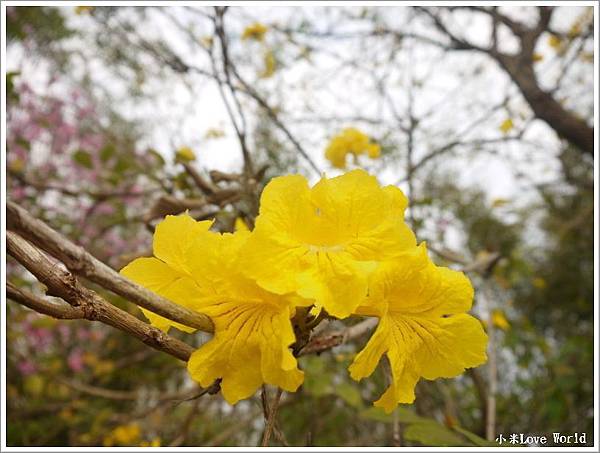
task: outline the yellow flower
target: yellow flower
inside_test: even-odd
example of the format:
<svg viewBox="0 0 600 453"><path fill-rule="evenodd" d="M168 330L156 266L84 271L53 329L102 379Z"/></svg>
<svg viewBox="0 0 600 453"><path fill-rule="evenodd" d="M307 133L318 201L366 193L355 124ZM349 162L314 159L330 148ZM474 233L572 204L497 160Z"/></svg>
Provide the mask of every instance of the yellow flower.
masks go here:
<svg viewBox="0 0 600 453"><path fill-rule="evenodd" d="M189 374L204 387L221 377L222 396L231 404L250 396L264 383L278 386L288 391L295 391L303 380L303 374L297 367L297 361L288 347L296 341L290 318L294 313L295 306L311 304L295 295L279 295L268 292L243 275L239 260L239 250L251 233L242 231L232 234L220 234L208 231L211 222L196 222L186 214L178 216L169 216L157 227L154 240L154 253L157 258L139 258L128 265L122 272L130 278L179 304L206 314L214 321L215 336L191 355L188 365ZM145 312L152 324L162 328L179 325L159 316Z"/></svg>
<svg viewBox="0 0 600 453"><path fill-rule="evenodd" d="M264 40L264 36L268 30L268 27L260 23L256 22L244 28L242 36L242 40L247 40L252 39L261 42Z"/></svg>
<svg viewBox="0 0 600 453"><path fill-rule="evenodd" d="M427 258L426 248L423 243L415 252L384 264L372 275L368 300L357 310L359 314L380 317L378 327L365 347L356 357L349 369L352 379L359 380L372 374L383 354L387 355L391 366L392 384L375 404L389 413L400 403L412 403L415 397L413 388L421 377L431 380L441 377L453 377L463 372L465 368L477 366L485 361L487 337L479 321L466 313L472 305L473 290L469 281L462 273L436 266Z"/></svg>
<svg viewBox="0 0 600 453"><path fill-rule="evenodd" d="M193 265L190 261L191 249L194 240L197 236L207 232L213 222L209 221L197 222L188 215L168 216L156 228L153 240L153 247L154 257L136 259L121 270L122 274L137 283L180 305L193 309L199 309L203 292L192 276L193 272ZM187 332L193 332L194 329L180 324L141 308L144 314L153 325L166 332L172 326Z"/></svg>
<svg viewBox="0 0 600 453"><path fill-rule="evenodd" d="M78 6L76 7L75 8L75 14L80 15L84 14L89 13L94 10L94 7L92 6Z"/></svg>
<svg viewBox="0 0 600 453"><path fill-rule="evenodd" d="M514 128L514 124L512 118L508 118L503 121L499 127L500 131L505 134L507 134Z"/></svg>
<svg viewBox="0 0 600 453"><path fill-rule="evenodd" d="M538 53L534 53L532 57L533 62L539 62L543 60L544 58L544 56L542 54Z"/></svg>
<svg viewBox="0 0 600 453"><path fill-rule="evenodd" d="M504 314L501 310L494 310L492 313L492 323L494 326L499 328L505 331L509 329L510 328L510 324Z"/></svg>
<svg viewBox="0 0 600 453"><path fill-rule="evenodd" d="M268 78L272 77L275 72L276 68L276 61L273 52L270 50L265 53L264 58L264 67L263 71L259 75L260 78Z"/></svg>
<svg viewBox="0 0 600 453"><path fill-rule="evenodd" d="M369 137L356 128L345 128L342 132L331 139L325 151L325 157L331 162L334 167L342 169L346 168L346 155L351 154L356 157L365 153L371 158L379 158L381 150L379 145L371 142Z"/></svg>
<svg viewBox="0 0 600 453"><path fill-rule="evenodd" d="M189 162L194 161L196 158L194 151L189 147L185 146L184 147L180 147L176 152L176 160L180 162Z"/></svg>
<svg viewBox="0 0 600 453"><path fill-rule="evenodd" d="M218 139L224 137L225 135L224 131L218 128L209 128L205 133L204 137L207 139Z"/></svg>
<svg viewBox="0 0 600 453"><path fill-rule="evenodd" d="M545 289L547 286L546 280L544 278L538 277L536 277L532 279L532 283L535 288L540 289Z"/></svg>
<svg viewBox="0 0 600 453"><path fill-rule="evenodd" d="M381 187L376 178L361 170L355 170L330 180L325 176L311 189L303 176L293 175L274 178L265 188L261 197L260 213L256 220L255 228L242 250L240 260L248 275L266 289L279 294L294 292L307 299L314 299L315 305L324 307L330 314L341 319L349 316L366 297L368 276L379 263L415 246L415 237L402 218L408 201L401 190L393 186Z"/></svg>
<svg viewBox="0 0 600 453"><path fill-rule="evenodd" d="M548 39L548 43L550 47L557 49L559 49L560 48L562 44L562 40L559 36L552 34L551 34Z"/></svg>
<svg viewBox="0 0 600 453"><path fill-rule="evenodd" d="M161 445L161 440L158 436L157 438L155 438L151 441L144 441L140 442L139 446L142 447L160 447Z"/></svg>
<svg viewBox="0 0 600 453"><path fill-rule="evenodd" d="M241 217L237 217L235 221L235 225L234 227L235 231L249 231L249 229L246 223Z"/></svg>
<svg viewBox="0 0 600 453"><path fill-rule="evenodd" d="M108 447L116 445L119 446L130 446L138 441L141 433L139 425L135 423L131 423L126 425L121 425L115 428L104 440L104 446Z"/></svg>

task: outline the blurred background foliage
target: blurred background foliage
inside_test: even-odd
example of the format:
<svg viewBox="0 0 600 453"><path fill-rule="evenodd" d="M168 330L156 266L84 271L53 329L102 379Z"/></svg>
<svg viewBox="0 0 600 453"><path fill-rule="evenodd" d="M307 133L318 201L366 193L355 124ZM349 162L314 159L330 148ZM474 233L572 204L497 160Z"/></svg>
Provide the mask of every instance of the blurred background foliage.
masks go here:
<svg viewBox="0 0 600 453"><path fill-rule="evenodd" d="M416 403L387 416L370 405L387 385L383 366L369 382L355 383L345 369L367 338L300 360L307 380L296 394L284 394L273 438L274 445L354 446L411 445L446 446L492 445L485 440L490 379L496 381L494 433L585 433L591 445L593 428L593 271L594 237L593 158L538 119L511 81L489 57L462 53L428 24L433 16L489 34L488 12L449 9L395 8L401 24L391 23L386 8L290 7L268 17L264 37L241 40L243 29L263 18L264 9L230 8L224 15L231 60L241 74L224 100L240 89L245 139L256 168L264 169L256 191L271 177L290 172L311 173L304 151L324 170L333 173L321 155L328 139L346 124L364 128L383 147L380 160L356 162L389 183L399 184L411 198L410 220L420 240L426 240L438 263L459 268L497 254L494 264L470 273L476 288L475 312L494 333L496 371L484 366L455 379L418 383ZM154 224L165 214L191 208L197 218L216 217L220 230L231 230L238 216L250 223L256 213L251 194L195 210L193 201L202 198L189 167L208 180L211 170L241 172L242 160L234 131L214 97L202 90L224 77L214 10L207 7L7 7L7 196L117 269L134 257L149 254ZM7 305L8 324L7 439L10 446L201 446L256 445L264 427L260 394L231 408L216 394L190 400L197 392L181 363L99 323L53 320L11 303ZM538 73L540 84L584 122L593 123L593 32L591 7L560 7L540 36L534 60L555 70L555 87ZM44 289L10 258L6 270L10 281L37 293ZM431 72L402 79L418 57L429 58ZM503 13L535 23L537 8L519 7ZM458 92L431 76L441 68L460 81ZM137 308L97 287L107 300L139 316ZM497 106L487 98L491 79L502 96ZM174 334L198 346L207 336ZM338 85L326 95L317 91L329 79ZM191 133L169 135L191 121ZM478 160L491 170L478 180ZM446 43L438 49L433 54L427 39ZM512 38L502 29L499 40L510 47ZM352 77L360 73L364 78L359 92ZM185 108L199 103L203 117ZM406 35L398 32L402 23L411 25ZM205 126L212 115L226 119Z"/></svg>

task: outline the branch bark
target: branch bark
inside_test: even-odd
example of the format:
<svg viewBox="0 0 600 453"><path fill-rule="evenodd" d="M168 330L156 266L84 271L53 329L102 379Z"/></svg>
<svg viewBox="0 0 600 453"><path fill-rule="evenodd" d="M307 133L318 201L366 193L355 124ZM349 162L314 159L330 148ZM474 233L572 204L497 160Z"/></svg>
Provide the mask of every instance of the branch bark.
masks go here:
<svg viewBox="0 0 600 453"><path fill-rule="evenodd" d="M493 47L482 47L457 36L445 25L442 19L428 8L418 7L416 9L427 15L433 22L434 26L450 40L450 49L457 50L476 51L487 55L495 60L517 86L534 113L535 117L544 121L562 138L568 141L585 153L593 157L594 149L594 130L585 121L566 109L552 96L551 92L546 91L541 88L537 79L533 65L533 53L537 42L542 33L549 30L549 25L554 11L553 7L539 7L539 21L532 27L528 27L505 16L496 10L470 6L461 8L490 15L494 21L500 22L507 26L520 41L520 52L513 54L504 53ZM452 10L453 6L447 9Z"/></svg>
<svg viewBox="0 0 600 453"><path fill-rule="evenodd" d="M378 318L369 318L345 329L323 334L312 338L301 350L298 355L300 356L315 353L319 353L344 343L347 341L360 337L368 332L378 324Z"/></svg>
<svg viewBox="0 0 600 453"><path fill-rule="evenodd" d="M7 252L25 267L42 283L48 287L48 294L62 298L86 319L101 322L116 328L137 338L144 343L156 349L169 354L183 361L187 361L193 352L193 348L187 344L166 334L158 329L143 322L132 315L114 306L103 299L98 294L82 285L74 275L58 266L46 255L16 233L12 231L6 231ZM24 300L22 296L13 291L17 302ZM33 298L28 298L29 304Z"/></svg>
<svg viewBox="0 0 600 453"><path fill-rule="evenodd" d="M157 314L174 321L208 332L212 332L214 327L209 317L176 304L141 286L127 279L94 257L82 248L69 240L43 222L31 216L28 212L11 201L7 200L6 206L7 214L7 228L18 233L48 253L64 263L68 270L74 274L82 276L99 285Z"/></svg>

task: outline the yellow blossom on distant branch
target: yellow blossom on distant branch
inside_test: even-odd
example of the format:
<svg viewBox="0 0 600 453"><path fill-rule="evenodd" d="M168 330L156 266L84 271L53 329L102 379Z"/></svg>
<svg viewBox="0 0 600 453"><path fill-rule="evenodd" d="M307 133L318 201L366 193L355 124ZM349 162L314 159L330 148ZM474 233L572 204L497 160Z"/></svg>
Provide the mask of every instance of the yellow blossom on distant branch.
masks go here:
<svg viewBox="0 0 600 453"><path fill-rule="evenodd" d="M510 328L510 324L504 314L501 310L494 310L492 313L492 323L494 326L506 331Z"/></svg>
<svg viewBox="0 0 600 453"><path fill-rule="evenodd" d="M543 60L544 58L544 56L542 54L538 53L534 53L532 57L533 62L539 62Z"/></svg>
<svg viewBox="0 0 600 453"><path fill-rule="evenodd" d="M500 131L505 134L508 134L514 127L514 123L512 119L508 118L503 121L499 127Z"/></svg>
<svg viewBox="0 0 600 453"><path fill-rule="evenodd" d="M258 22L255 22L245 28L242 34L242 40L254 40L262 42L267 31L268 31L268 27Z"/></svg>
<svg viewBox="0 0 600 453"><path fill-rule="evenodd" d="M540 277L536 277L532 279L532 283L535 288L540 289L545 289L547 285L546 280Z"/></svg>
<svg viewBox="0 0 600 453"><path fill-rule="evenodd" d="M207 139L217 139L221 138L225 136L225 134L223 130L218 128L210 128L205 132L204 137Z"/></svg>
<svg viewBox="0 0 600 453"><path fill-rule="evenodd" d="M559 49L560 48L562 44L562 40L559 36L552 34L551 34L548 39L548 45L551 47L555 49Z"/></svg>
<svg viewBox="0 0 600 453"><path fill-rule="evenodd" d="M355 128L346 128L339 134L333 137L329 143L325 151L325 157L331 162L334 167L342 169L346 168L346 163L347 155L350 154L356 157L362 154L366 154L372 159L380 157L381 149L379 144L372 142L368 135Z"/></svg>
<svg viewBox="0 0 600 453"><path fill-rule="evenodd" d="M259 75L260 78L268 78L272 77L275 72L276 68L276 62L275 57L272 51L268 50L264 56L264 66L263 70Z"/></svg>
<svg viewBox="0 0 600 453"><path fill-rule="evenodd" d="M92 12L94 9L94 7L92 6L76 6L75 9L75 14L80 15Z"/></svg>
<svg viewBox="0 0 600 453"><path fill-rule="evenodd" d="M117 427L112 431L105 438L103 443L105 447L118 446L131 446L139 441L140 435L141 433L139 425L136 423L132 423L125 425L121 425Z"/></svg>
<svg viewBox="0 0 600 453"><path fill-rule="evenodd" d="M180 147L176 152L176 160L180 162L189 162L194 161L196 158L194 151L189 147L185 146L184 147Z"/></svg>

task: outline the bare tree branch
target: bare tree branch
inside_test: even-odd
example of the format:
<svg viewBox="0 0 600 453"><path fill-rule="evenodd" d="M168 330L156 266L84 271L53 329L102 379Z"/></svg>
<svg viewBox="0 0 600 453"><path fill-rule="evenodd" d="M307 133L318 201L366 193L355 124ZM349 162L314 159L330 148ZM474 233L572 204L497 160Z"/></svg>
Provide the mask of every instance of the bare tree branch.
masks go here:
<svg viewBox="0 0 600 453"><path fill-rule="evenodd" d="M193 352L193 348L187 344L166 334L158 329L145 323L128 313L107 302L96 293L80 284L76 277L71 273L60 268L43 253L16 233L12 231L6 231L7 252L26 268L42 283L47 286L49 294L63 299L77 310L82 312L84 318L93 321L98 321L116 328L137 338L146 344L156 349L169 354L183 361L187 361Z"/></svg>
<svg viewBox="0 0 600 453"><path fill-rule="evenodd" d="M470 6L460 8L484 13L508 26L520 41L520 51L515 54L504 53L491 47L485 48L465 40L455 35L444 23L438 14L429 8L421 7L415 7L430 18L437 29L445 35L450 40L452 49L457 50L477 51L493 58L505 71L517 86L534 113L535 117L544 121L562 138L570 142L586 154L593 156L594 148L594 130L585 121L566 109L553 97L551 93L542 89L538 83L533 64L533 53L538 40L542 33L549 30L549 26L554 9L550 7L539 7L539 20L533 28L528 28L499 13L497 9L490 9ZM453 6L446 9L452 12Z"/></svg>
<svg viewBox="0 0 600 453"><path fill-rule="evenodd" d="M11 201L7 201L7 228L18 232L36 245L64 263L67 268L73 273L87 278L97 284L155 313L177 322L208 332L212 332L214 327L209 317L176 304L137 284L127 279L91 255L81 247L76 245L41 221L31 216L28 212Z"/></svg>
<svg viewBox="0 0 600 453"><path fill-rule="evenodd" d="M6 282L6 297L39 313L58 319L66 319L70 320L77 319L85 319L85 314L81 308L76 307L63 303L57 303L36 295L26 290L19 288L11 282Z"/></svg>

